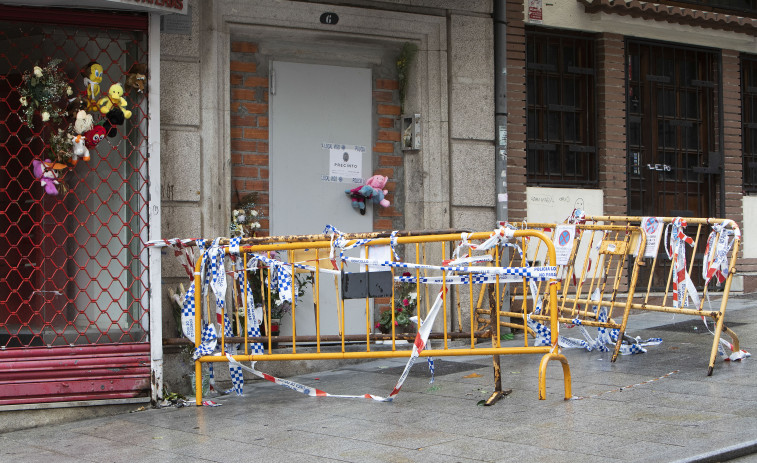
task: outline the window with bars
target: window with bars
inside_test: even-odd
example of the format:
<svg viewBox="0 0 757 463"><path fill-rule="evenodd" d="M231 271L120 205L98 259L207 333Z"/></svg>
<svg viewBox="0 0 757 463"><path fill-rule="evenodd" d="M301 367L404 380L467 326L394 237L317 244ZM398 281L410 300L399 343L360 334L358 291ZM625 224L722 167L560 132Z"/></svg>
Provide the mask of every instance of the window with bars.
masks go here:
<svg viewBox="0 0 757 463"><path fill-rule="evenodd" d="M90 159L58 169L59 194L47 193L33 165L52 156L51 137L60 129L69 132L75 116L69 115L59 123L43 120L40 113L34 116L32 127L27 123L20 93L24 74L52 60L60 60L59 67L73 92L71 98L85 95L88 87L84 78L94 62L102 67L99 99L107 96L111 84L124 84L135 63L147 64L146 16L73 11L4 7L0 8L0 219L0 348L16 347L146 342L148 315L147 253L143 244L147 239L147 126L147 93L128 88L123 96L132 115L119 124L93 107L88 111L96 125L112 123L99 145L89 149ZM74 146L66 134L62 140Z"/></svg>
<svg viewBox="0 0 757 463"><path fill-rule="evenodd" d="M742 106L742 130L743 152L743 186L745 193L753 194L757 193L757 55L744 55L741 60Z"/></svg>
<svg viewBox="0 0 757 463"><path fill-rule="evenodd" d="M595 83L596 63L594 39L584 35L563 35L533 30L526 32L527 48L527 177L529 185L596 186L598 181L598 171L596 141Z"/></svg>

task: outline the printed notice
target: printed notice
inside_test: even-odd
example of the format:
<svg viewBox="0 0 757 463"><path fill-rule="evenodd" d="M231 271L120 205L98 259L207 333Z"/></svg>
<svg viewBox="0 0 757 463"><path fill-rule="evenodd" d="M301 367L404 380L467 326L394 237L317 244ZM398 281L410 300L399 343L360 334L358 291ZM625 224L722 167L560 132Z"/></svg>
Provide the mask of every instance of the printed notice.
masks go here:
<svg viewBox="0 0 757 463"><path fill-rule="evenodd" d="M575 225L566 225L557 225L554 240L554 244L556 255L556 265L567 265L568 263L573 246L575 234Z"/></svg>
<svg viewBox="0 0 757 463"><path fill-rule="evenodd" d="M382 262L390 262L392 257L391 252L391 247L388 245L384 245L382 246L368 246L368 259L370 260ZM375 265L368 266L368 272L385 271L389 270L389 267Z"/></svg>
<svg viewBox="0 0 757 463"><path fill-rule="evenodd" d="M644 258L653 258L657 256L663 229L663 222L659 219L655 217L643 217L642 220L641 225L646 237L646 245L644 253Z"/></svg>
<svg viewBox="0 0 757 463"><path fill-rule="evenodd" d="M341 149L332 147L329 151L329 177L336 177L347 178L349 179L362 177L362 163L363 153L355 149L345 148Z"/></svg>

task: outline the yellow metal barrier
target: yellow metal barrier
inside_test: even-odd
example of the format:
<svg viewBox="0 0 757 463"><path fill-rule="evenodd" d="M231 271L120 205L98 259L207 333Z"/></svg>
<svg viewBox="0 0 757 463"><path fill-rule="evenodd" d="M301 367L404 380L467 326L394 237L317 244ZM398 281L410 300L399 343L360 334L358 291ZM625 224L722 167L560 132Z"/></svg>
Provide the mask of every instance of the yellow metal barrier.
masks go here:
<svg viewBox="0 0 757 463"><path fill-rule="evenodd" d="M443 356L492 355L495 368L495 390L501 392L498 355L521 354L543 354L539 372L539 399L546 398L546 370L549 360L558 360L563 366L565 399L572 397L570 372L567 360L560 352L555 335L548 346L502 346L499 322L490 329L475 330L476 307L472 295L480 289L489 288L495 313L500 312L504 284L515 281L527 284L525 273L540 270L518 267L502 267L502 242L485 251L475 249L502 238L517 240L531 239L541 243L546 251L546 266L541 267L546 303L550 315L547 319L552 333L558 333L557 288L549 272L554 273L555 253L553 243L539 230L519 230L507 233L501 230L492 233L453 233L425 234L401 233L392 237L370 234L339 235L341 248L334 248L335 235L297 236L265 238L261 244L242 245L238 251L247 271L243 272L246 286L252 275L250 262L254 262L264 301L263 315L265 334L259 337L248 337L247 318L243 327L237 318L238 336L230 337L218 326L221 353L227 343L243 343L245 353L232 356L235 361L270 361L336 359L366 359L411 357L413 343L396 343L403 338L418 343L420 333L401 334L392 329L390 334L373 334L371 297L364 297L365 332L358 334L346 334L343 282L337 282L336 315L339 331L338 335L321 335L321 326L327 321L323 304L325 283L336 267L341 277L377 262L369 259L372 250L390 246L393 251L383 265L392 272L391 305L394 309L394 282L400 269L409 271L417 287L419 317L427 317L436 291L429 291L428 284L456 282L470 294L467 317L463 316L460 300L464 297L449 298L453 292L439 291L443 308L431 331L430 338L442 340L438 347L421 350L420 357ZM272 265L286 269L291 276L303 268L312 275L313 308L300 308L292 285L292 336L273 336L271 331L272 299ZM249 301L247 295L233 291L231 309L223 305L215 318L211 312L212 291L203 298L202 283L207 276L208 255L203 255L196 261L194 302L196 307L194 329L196 350L200 348L204 312L207 320L221 322L224 317L247 312ZM202 404L202 363L228 361L223 355L202 355L195 361L196 404ZM297 318L304 310L315 310L315 336L297 335ZM392 341L389 350L378 350L371 345L378 340ZM249 352L250 343L263 343L265 350L261 355ZM354 246L352 254L359 250L359 257L341 257L340 251ZM476 282L476 275L486 275L486 282ZM463 319L471 320L468 329L463 331ZM491 346L480 346L480 340L491 340ZM275 263L272 252L283 258ZM395 254L406 256L403 260L394 259ZM456 312L450 299L457 299ZM225 254L229 257L229 246L224 246ZM276 343L287 346L273 349Z"/></svg>
<svg viewBox="0 0 757 463"><path fill-rule="evenodd" d="M727 333L732 339L731 349L739 352L738 337L723 324L741 235L735 223L726 219L681 218L663 217L652 218L609 216L582 217L575 225L575 232L570 248L558 265L558 279L561 286L558 295L559 322L618 330L612 361L616 360L623 343L629 315L634 311L652 311L708 318L714 322L714 338L709 362L708 375L712 374L722 332ZM499 322L504 326L522 329L532 334L525 322L527 314L537 320L545 320L551 313L532 314L534 307L528 296L528 286L511 285L511 304L521 311L500 312L500 317L505 316L523 320L516 323ZM542 242L530 243L526 237L522 241L523 257L513 255L512 266L519 259L537 265L546 258ZM550 241L556 242L570 224L525 223L512 225L544 231L549 234ZM718 308L714 310L706 307L713 284L704 285L704 280L719 274L722 278L722 290ZM478 308L478 328L482 329L490 323L491 309ZM599 320L597 307L607 307L608 320ZM544 292L545 288L541 282L538 291ZM698 275L703 265L704 275ZM644 233L645 228L653 233ZM666 252L675 257L666 257ZM693 307L688 307L690 299Z"/></svg>

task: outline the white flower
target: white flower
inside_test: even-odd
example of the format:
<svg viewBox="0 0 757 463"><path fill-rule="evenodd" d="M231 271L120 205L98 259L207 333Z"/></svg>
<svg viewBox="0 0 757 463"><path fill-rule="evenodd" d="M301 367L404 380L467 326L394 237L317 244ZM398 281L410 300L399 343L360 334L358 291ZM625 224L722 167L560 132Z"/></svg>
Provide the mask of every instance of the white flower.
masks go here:
<svg viewBox="0 0 757 463"><path fill-rule="evenodd" d="M49 112L45 111L41 113L43 123L49 121L50 117L50 116Z"/></svg>
<svg viewBox="0 0 757 463"><path fill-rule="evenodd" d="M73 91L71 87L69 86L67 86L67 90L66 91L68 96L71 96L73 93Z"/></svg>
<svg viewBox="0 0 757 463"><path fill-rule="evenodd" d="M250 226L253 228L261 228L261 224L259 222L255 222Z"/></svg>
<svg viewBox="0 0 757 463"><path fill-rule="evenodd" d="M258 212L257 211L253 209L250 213L253 217L257 217L258 216Z"/></svg>
<svg viewBox="0 0 757 463"><path fill-rule="evenodd" d="M245 213L240 213L237 217L237 222L240 223L245 223L246 219L246 216L243 214Z"/></svg>
<svg viewBox="0 0 757 463"><path fill-rule="evenodd" d="M237 217L239 215L240 211L238 210L233 210L232 213L234 217Z"/></svg>
<svg viewBox="0 0 757 463"><path fill-rule="evenodd" d="M35 66L33 70L34 75L37 77L42 77L43 73L42 68L38 66Z"/></svg>
<svg viewBox="0 0 757 463"><path fill-rule="evenodd" d="M25 97L20 97L19 99L20 103L22 106L26 106L28 105L27 98Z"/></svg>

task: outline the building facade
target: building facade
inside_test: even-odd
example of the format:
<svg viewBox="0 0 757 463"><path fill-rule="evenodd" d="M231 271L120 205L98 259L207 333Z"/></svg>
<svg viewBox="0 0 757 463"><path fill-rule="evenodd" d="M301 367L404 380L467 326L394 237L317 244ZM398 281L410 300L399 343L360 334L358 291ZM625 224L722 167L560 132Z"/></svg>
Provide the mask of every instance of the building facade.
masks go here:
<svg viewBox="0 0 757 463"><path fill-rule="evenodd" d="M122 396L95 395L95 389L111 379L80 371L81 397L61 391L66 378L47 372L47 398L13 389L18 382L33 380L21 371L6 384L7 404L33 404L82 400L113 403L126 397L159 400L166 367L163 340L180 337L169 292L188 280L185 271L170 254L145 245L152 239L228 236L234 208L253 200L260 234L319 234L327 223L345 232L404 229L494 229L500 220L563 222L575 208L594 215L727 217L741 225L746 237L734 290L752 291L757 284L757 247L748 239L755 220L757 133L757 6L749 0L727 10L727 2L662 2L571 0L548 3L537 0L296 1L190 0L169 3L167 11L139 10L142 2L123 1L106 11L84 11L92 2L51 2L53 9L31 11L20 2L3 1L2 55L0 125L4 174L0 231L8 249L1 259L8 275L0 293L0 338L8 362L26 356L43 358L51 347L60 347L61 357L116 355L119 366L92 359L103 370L135 373L122 379ZM103 64L107 83L125 83L135 64L147 64L147 89L125 94L131 115L101 147L91 150L94 158L65 174L69 190L52 196L30 165L50 151L49 131L27 132L18 93L24 73L48 58L60 58L69 83L85 95L88 87L79 71ZM365 215L353 208L347 191L373 175L386 175L389 207L369 203ZM171 372L171 388L180 388L188 369Z"/></svg>
<svg viewBox="0 0 757 463"><path fill-rule="evenodd" d="M754 138L754 61L757 50L757 6L755 2L681 1L659 2L584 0L548 3L508 0L507 11L508 180L510 220L550 220L558 209L565 218L575 206L592 215L719 217L735 220L746 232L734 290L754 291L755 250L749 238L755 207L752 197Z"/></svg>

